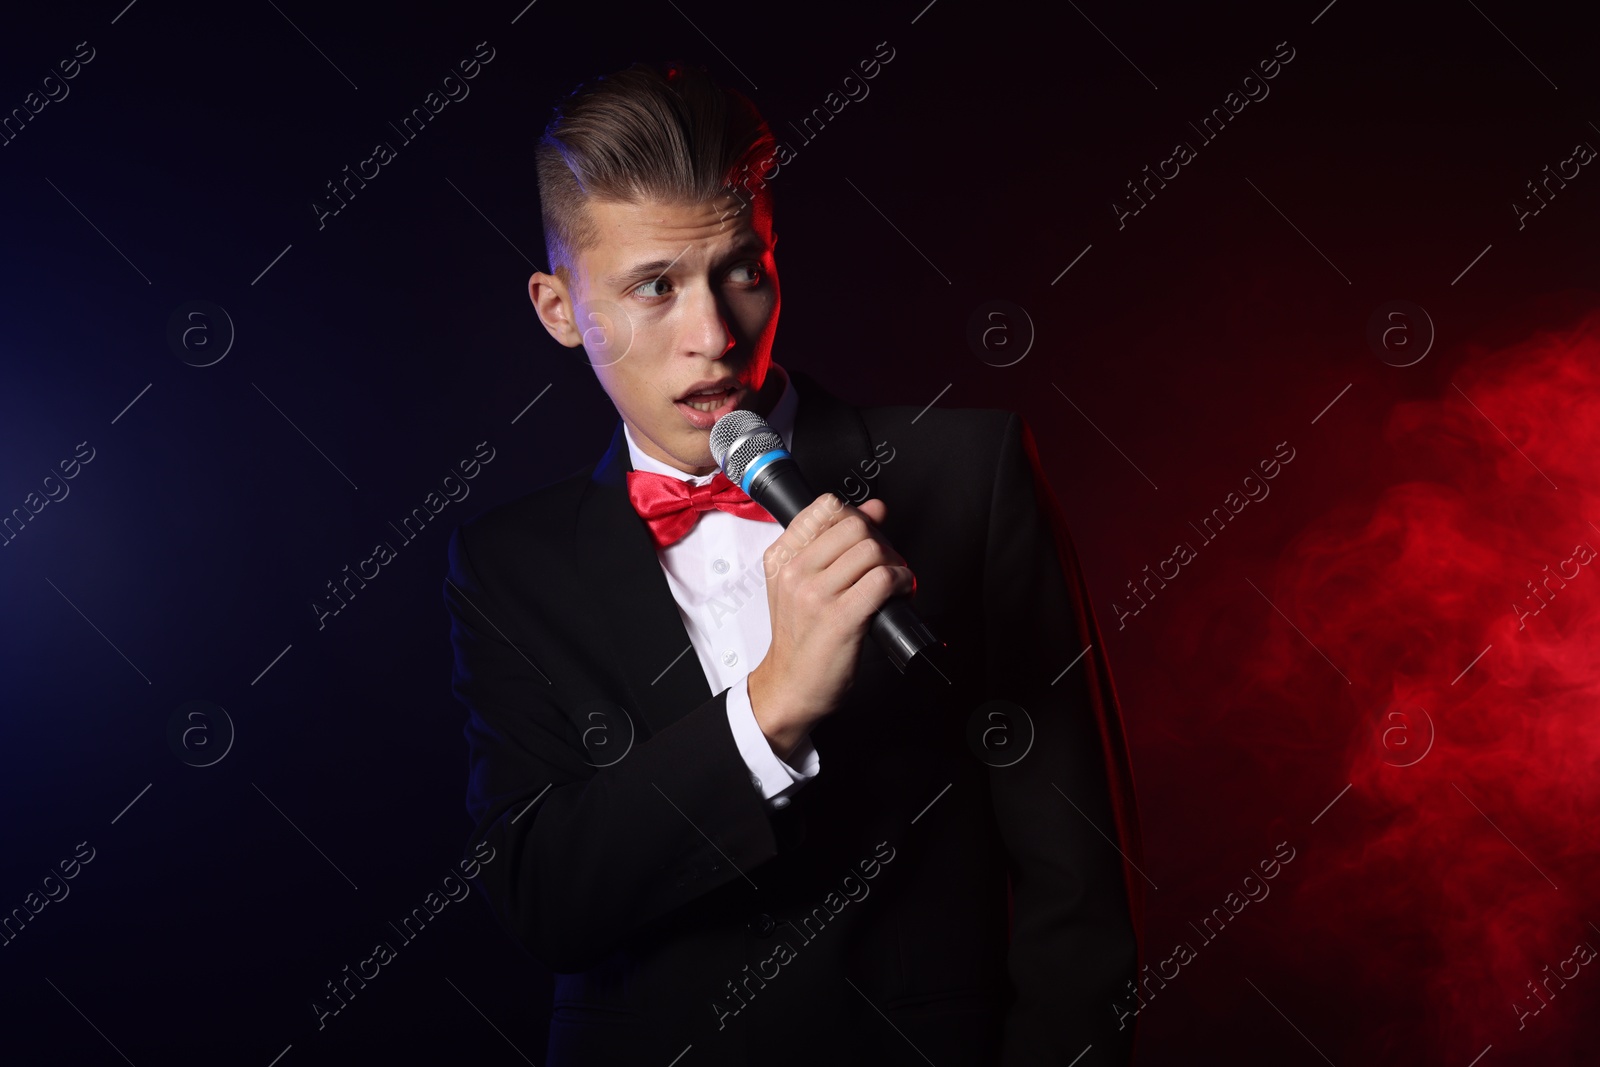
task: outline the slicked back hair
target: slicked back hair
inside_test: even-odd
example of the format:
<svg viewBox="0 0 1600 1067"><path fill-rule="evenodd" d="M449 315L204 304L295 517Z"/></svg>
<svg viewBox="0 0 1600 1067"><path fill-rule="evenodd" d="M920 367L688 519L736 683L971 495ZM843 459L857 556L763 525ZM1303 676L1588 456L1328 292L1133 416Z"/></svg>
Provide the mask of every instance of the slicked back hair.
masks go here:
<svg viewBox="0 0 1600 1067"><path fill-rule="evenodd" d="M585 202L593 200L633 203L650 200L700 203L733 193L742 199L741 211L752 203L751 182L758 183L757 207L770 211L770 190L758 174L774 154L777 141L753 104L739 92L718 85L703 67L671 61L663 64L643 63L582 83L559 104L536 149L536 171L546 249L552 270L571 287L578 254L598 241L597 229Z"/></svg>

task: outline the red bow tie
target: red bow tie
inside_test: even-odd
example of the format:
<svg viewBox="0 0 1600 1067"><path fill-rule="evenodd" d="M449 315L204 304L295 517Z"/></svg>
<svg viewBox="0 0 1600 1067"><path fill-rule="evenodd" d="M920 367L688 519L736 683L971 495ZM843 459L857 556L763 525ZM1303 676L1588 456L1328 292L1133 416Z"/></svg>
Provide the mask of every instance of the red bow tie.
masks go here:
<svg viewBox="0 0 1600 1067"><path fill-rule="evenodd" d="M698 486L673 476L652 472L628 471L627 478L629 498L638 514L645 520L658 547L664 548L687 535L697 522L701 513L715 508L744 518L773 522L777 521L765 509L750 498L719 470L707 485Z"/></svg>

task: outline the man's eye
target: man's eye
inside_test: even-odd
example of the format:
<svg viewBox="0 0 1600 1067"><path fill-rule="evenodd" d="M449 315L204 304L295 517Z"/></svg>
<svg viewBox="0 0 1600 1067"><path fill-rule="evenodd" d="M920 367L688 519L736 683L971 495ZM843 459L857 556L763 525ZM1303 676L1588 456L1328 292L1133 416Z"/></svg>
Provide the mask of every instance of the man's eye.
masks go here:
<svg viewBox="0 0 1600 1067"><path fill-rule="evenodd" d="M729 273L730 280L737 284L753 287L759 284L762 277L760 268L757 264L751 263L735 267Z"/></svg>
<svg viewBox="0 0 1600 1067"><path fill-rule="evenodd" d="M653 290L654 286L666 286L670 287L670 283L663 278L657 278L641 283L633 289L633 295L647 298L667 295L663 292Z"/></svg>

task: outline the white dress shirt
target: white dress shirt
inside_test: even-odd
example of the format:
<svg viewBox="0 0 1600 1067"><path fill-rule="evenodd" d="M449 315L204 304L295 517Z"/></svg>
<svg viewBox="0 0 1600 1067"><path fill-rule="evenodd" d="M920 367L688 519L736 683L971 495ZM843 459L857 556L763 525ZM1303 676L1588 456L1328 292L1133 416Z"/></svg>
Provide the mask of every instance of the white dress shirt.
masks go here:
<svg viewBox="0 0 1600 1067"><path fill-rule="evenodd" d="M744 518L715 508L702 513L688 535L656 552L694 649L713 693L728 689L726 704L728 720L739 751L751 773L752 783L772 809L787 807L791 795L817 774L821 762L807 734L791 754L795 767L775 755L752 711L747 685L748 674L764 659L771 642L769 611L766 595L763 554L784 530L779 523ZM768 373L781 374L784 389L766 421L789 447L799 398L786 373L775 362ZM664 474L698 485L708 484L716 474L693 476L641 452L625 423L624 431L634 470Z"/></svg>

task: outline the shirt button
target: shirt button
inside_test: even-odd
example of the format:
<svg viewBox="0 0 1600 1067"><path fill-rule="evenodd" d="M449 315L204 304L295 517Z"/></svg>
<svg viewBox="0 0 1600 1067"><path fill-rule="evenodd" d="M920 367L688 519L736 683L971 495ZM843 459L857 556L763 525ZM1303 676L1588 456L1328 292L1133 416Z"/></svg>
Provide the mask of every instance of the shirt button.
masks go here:
<svg viewBox="0 0 1600 1067"><path fill-rule="evenodd" d="M719 574L724 574L728 572L730 568L730 564L724 559L719 558L713 561L712 566L713 570Z"/></svg>
<svg viewBox="0 0 1600 1067"><path fill-rule="evenodd" d="M724 665L730 667L734 666L738 660L738 656L736 652L731 650L725 650L721 657L721 659Z"/></svg>
<svg viewBox="0 0 1600 1067"><path fill-rule="evenodd" d="M776 809L782 809L788 806L790 802L790 799L786 797L778 797L773 800L773 804Z"/></svg>
<svg viewBox="0 0 1600 1067"><path fill-rule="evenodd" d="M753 774L751 776L752 784L758 789L762 789L762 783L759 777Z"/></svg>

